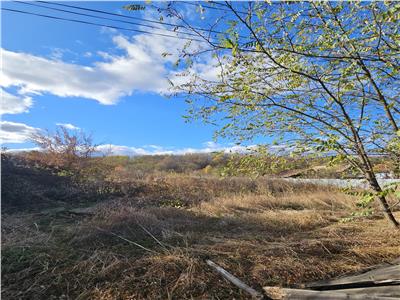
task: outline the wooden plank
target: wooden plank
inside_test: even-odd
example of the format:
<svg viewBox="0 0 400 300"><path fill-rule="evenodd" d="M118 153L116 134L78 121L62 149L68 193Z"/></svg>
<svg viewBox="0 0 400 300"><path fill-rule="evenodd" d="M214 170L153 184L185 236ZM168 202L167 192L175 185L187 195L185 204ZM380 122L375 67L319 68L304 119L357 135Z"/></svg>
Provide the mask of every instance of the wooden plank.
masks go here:
<svg viewBox="0 0 400 300"><path fill-rule="evenodd" d="M354 281L341 283L332 283L332 280L329 284L325 284L317 285L318 284L311 285L311 284L304 287L309 289L316 290L331 290L346 289L365 288L372 287L389 286L393 286L400 285L400 280L396 279L394 280L382 280L378 281L374 280Z"/></svg>
<svg viewBox="0 0 400 300"><path fill-rule="evenodd" d="M350 295L365 294L377 296L382 297L393 297L399 299L400 299L400 285L396 285L398 286L382 286L378 287L360 288L349 289L339 290L335 290L335 292L343 292Z"/></svg>
<svg viewBox="0 0 400 300"><path fill-rule="evenodd" d="M400 299L397 297L384 297L377 295L362 293L358 292L354 294L350 294L346 292L342 291L318 291L298 289L292 289L272 287L263 287L264 291L269 298L275 300L326 300L344 300L342 299L351 300L391 300Z"/></svg>
<svg viewBox="0 0 400 300"><path fill-rule="evenodd" d="M343 277L341 278L331 280L321 281L310 283L303 285L304 288L317 289L323 289L324 287L333 286L337 285L339 289L341 285L349 285L353 283L368 282L381 282L390 280L392 281L396 281L400 280L400 264L395 265L391 265L374 269L364 273L356 275Z"/></svg>

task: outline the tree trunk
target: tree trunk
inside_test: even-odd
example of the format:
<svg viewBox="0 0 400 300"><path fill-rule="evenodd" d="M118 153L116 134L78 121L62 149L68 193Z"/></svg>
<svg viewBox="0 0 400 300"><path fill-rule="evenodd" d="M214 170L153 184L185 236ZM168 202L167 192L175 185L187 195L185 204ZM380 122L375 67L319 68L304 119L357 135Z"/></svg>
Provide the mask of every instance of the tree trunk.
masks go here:
<svg viewBox="0 0 400 300"><path fill-rule="evenodd" d="M378 198L383 208L384 214L385 216L393 226L399 229L400 229L400 225L398 221L395 218L393 214L387 201L385 196L378 196Z"/></svg>
<svg viewBox="0 0 400 300"><path fill-rule="evenodd" d="M372 190L376 192L377 193L377 197L383 209L383 212L385 216L392 225L396 228L400 229L400 225L399 223L395 218L387 201L386 198L382 193L382 189L379 184L374 173L368 171L367 175L367 179Z"/></svg>

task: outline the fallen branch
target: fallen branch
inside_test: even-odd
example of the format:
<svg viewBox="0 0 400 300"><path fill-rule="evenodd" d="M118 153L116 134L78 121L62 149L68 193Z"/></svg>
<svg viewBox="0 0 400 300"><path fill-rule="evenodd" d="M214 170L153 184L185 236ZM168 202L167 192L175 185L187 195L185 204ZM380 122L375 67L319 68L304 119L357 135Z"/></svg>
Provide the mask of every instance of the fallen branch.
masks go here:
<svg viewBox="0 0 400 300"><path fill-rule="evenodd" d="M245 291L251 295L254 299L264 299L263 295L244 283L236 277L228 272L227 271L210 260L206 260L206 262L209 266L213 268L225 278L237 287Z"/></svg>

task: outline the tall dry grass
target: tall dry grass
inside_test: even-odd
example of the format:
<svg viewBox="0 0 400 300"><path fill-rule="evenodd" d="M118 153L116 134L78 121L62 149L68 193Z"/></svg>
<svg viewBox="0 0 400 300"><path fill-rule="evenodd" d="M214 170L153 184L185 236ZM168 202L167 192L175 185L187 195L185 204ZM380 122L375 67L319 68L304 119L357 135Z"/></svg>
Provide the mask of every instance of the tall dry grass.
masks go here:
<svg viewBox="0 0 400 300"><path fill-rule="evenodd" d="M170 175L161 177L153 175L130 183L137 189L96 204L88 216L67 211L10 214L3 217L2 236L2 296L6 299L244 299L248 296L224 280L205 264L205 259L211 259L255 288L270 285L290 286L303 282L327 278L400 257L399 233L393 232L381 215L359 219L347 223L339 222L355 208L356 199L336 189L264 179L199 177Z"/></svg>

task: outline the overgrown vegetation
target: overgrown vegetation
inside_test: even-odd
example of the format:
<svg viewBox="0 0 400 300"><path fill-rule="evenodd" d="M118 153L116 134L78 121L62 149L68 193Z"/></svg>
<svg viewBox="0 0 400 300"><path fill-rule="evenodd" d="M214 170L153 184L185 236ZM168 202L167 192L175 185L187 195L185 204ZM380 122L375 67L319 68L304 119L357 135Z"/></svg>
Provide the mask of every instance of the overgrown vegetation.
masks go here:
<svg viewBox="0 0 400 300"><path fill-rule="evenodd" d="M135 170L130 164L131 159L120 157L91 158L79 180L70 172L61 172L61 168L50 168L24 156L2 155L2 296L6 299L136 299L244 298L248 297L214 273L205 263L205 258L213 260L256 288L266 285L291 286L303 282L327 278L393 259L400 255L398 235L387 226L378 207L373 206L376 213L363 218L353 218L344 222L356 208L357 198L343 193L337 189L301 183L289 183L276 179L240 177L222 177L204 173L148 172ZM141 163L148 158L140 158Z"/></svg>

